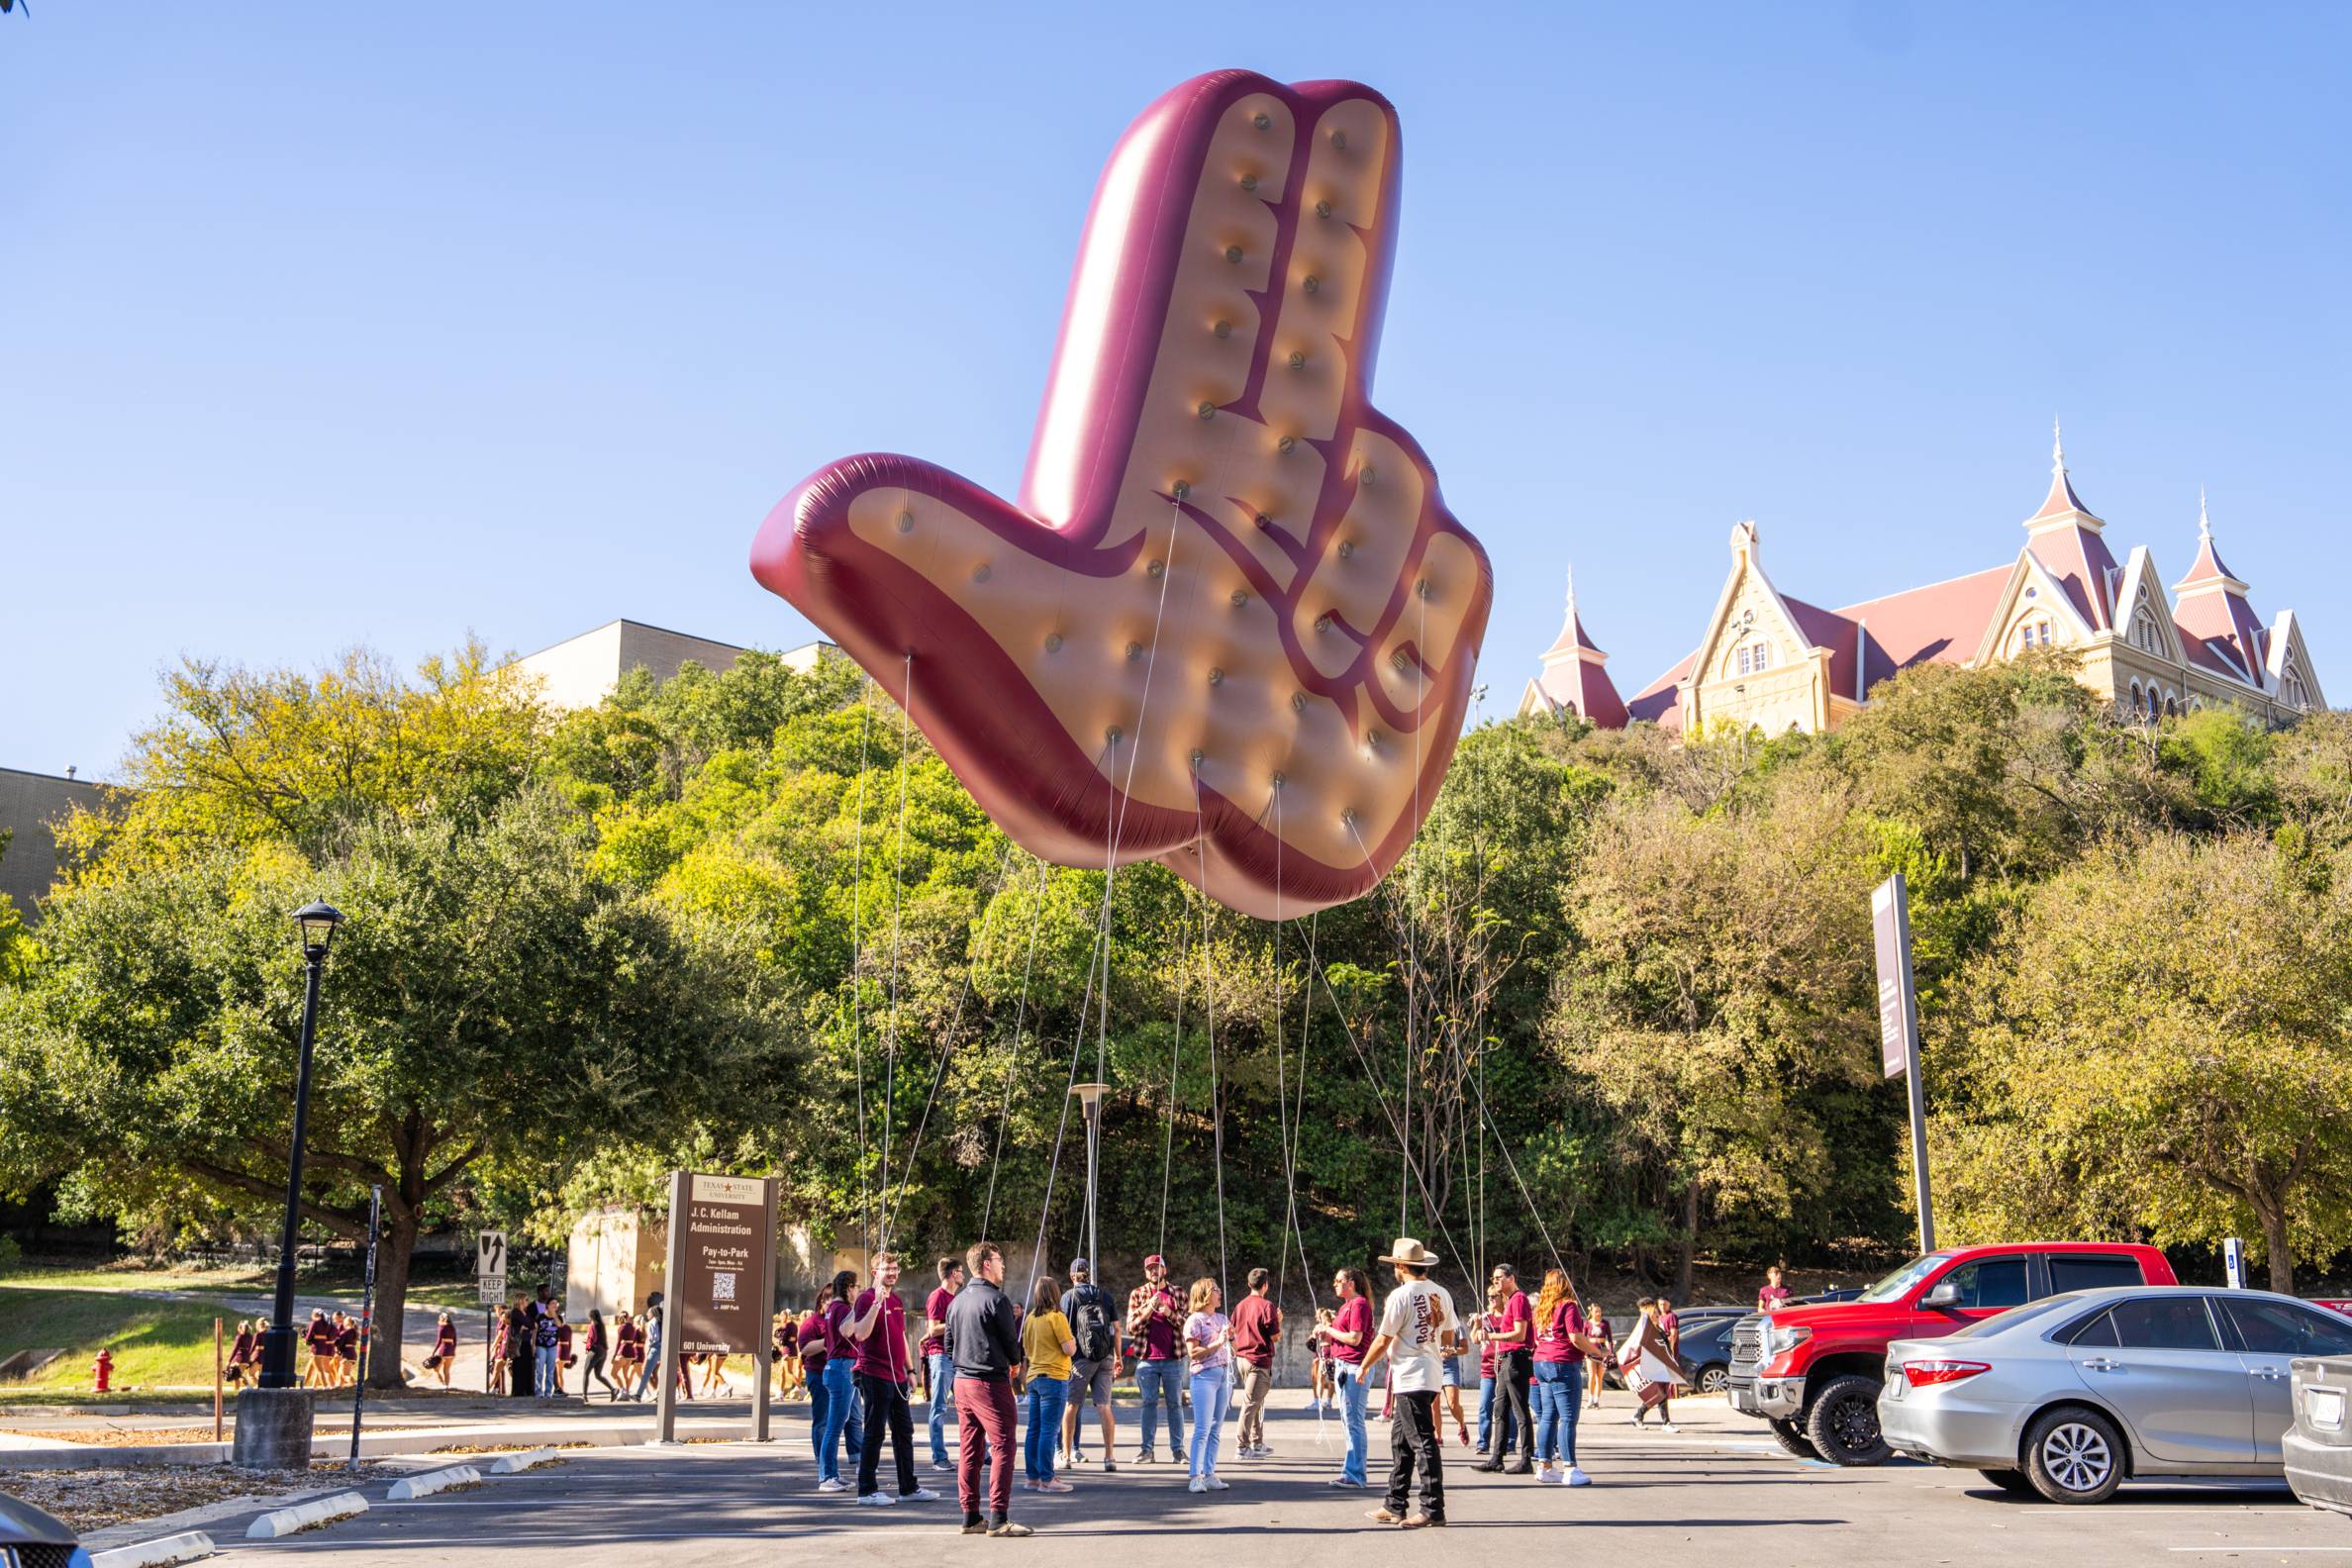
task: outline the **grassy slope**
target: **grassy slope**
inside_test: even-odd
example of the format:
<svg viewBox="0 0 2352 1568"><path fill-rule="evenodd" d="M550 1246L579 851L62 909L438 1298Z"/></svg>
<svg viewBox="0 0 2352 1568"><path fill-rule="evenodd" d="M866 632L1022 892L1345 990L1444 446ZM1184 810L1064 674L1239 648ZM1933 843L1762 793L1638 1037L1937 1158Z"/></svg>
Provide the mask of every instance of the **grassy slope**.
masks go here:
<svg viewBox="0 0 2352 1568"><path fill-rule="evenodd" d="M113 1384L117 1388L211 1384L213 1373L213 1322L221 1317L225 1333L233 1338L237 1313L212 1303L152 1301L102 1291L16 1288L0 1284L0 1358L28 1348L64 1348L68 1353L22 1387L34 1390L90 1387L92 1361L102 1344L114 1357Z"/></svg>

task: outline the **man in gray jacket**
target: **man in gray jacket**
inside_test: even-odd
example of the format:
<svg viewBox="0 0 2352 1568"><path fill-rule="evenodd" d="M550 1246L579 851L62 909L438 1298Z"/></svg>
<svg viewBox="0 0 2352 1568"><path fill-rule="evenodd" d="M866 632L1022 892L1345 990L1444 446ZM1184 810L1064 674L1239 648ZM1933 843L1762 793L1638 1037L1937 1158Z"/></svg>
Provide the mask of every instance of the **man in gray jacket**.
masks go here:
<svg viewBox="0 0 2352 1568"><path fill-rule="evenodd" d="M953 1368L958 1433L958 1489L965 1516L963 1533L1026 1537L1031 1530L1009 1519L1014 1468L1019 1464L1012 1375L1024 1359L1014 1305L1002 1290L1006 1267L1000 1249L985 1240L970 1246L965 1259L969 1281L948 1305L942 1346ZM980 1504L980 1469L985 1462L990 1468L988 1513L984 1521Z"/></svg>

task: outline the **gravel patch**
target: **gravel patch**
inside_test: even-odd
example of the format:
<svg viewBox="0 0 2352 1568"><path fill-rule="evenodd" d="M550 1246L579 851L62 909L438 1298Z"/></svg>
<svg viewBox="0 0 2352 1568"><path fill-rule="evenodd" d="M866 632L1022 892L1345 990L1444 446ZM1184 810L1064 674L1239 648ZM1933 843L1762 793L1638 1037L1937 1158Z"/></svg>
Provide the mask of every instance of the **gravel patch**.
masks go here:
<svg viewBox="0 0 2352 1568"><path fill-rule="evenodd" d="M225 1467L81 1467L57 1470L0 1470L0 1491L42 1508L83 1533L230 1501L266 1502L290 1493L313 1491L330 1479L319 1472L329 1469L347 1474L340 1464L307 1470L247 1471Z"/></svg>

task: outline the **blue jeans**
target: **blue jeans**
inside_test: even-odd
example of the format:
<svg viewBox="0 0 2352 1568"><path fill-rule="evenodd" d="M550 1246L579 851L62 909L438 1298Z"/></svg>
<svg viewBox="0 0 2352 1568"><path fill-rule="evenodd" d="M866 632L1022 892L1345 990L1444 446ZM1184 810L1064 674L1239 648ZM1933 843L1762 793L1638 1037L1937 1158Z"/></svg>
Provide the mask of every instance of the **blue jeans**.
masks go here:
<svg viewBox="0 0 2352 1568"><path fill-rule="evenodd" d="M1184 1372L1176 1359L1140 1360L1136 1366L1136 1382L1142 1405L1140 1453L1154 1453L1160 1406L1164 1401L1169 1430L1169 1451L1172 1459L1185 1452L1185 1443L1181 1400Z"/></svg>
<svg viewBox="0 0 2352 1568"><path fill-rule="evenodd" d="M1230 1403L1231 1380L1229 1367L1216 1366L1192 1372L1189 1379L1194 1421L1194 1428L1190 1454L1190 1475L1197 1477L1215 1474L1225 1415Z"/></svg>
<svg viewBox="0 0 2352 1568"><path fill-rule="evenodd" d="M536 1361L535 1392L541 1396L550 1396L559 1392L558 1347L553 1345L536 1346Z"/></svg>
<svg viewBox="0 0 2352 1568"><path fill-rule="evenodd" d="M1367 1449L1366 1411L1368 1390L1358 1366L1340 1361L1333 1370L1340 1397L1346 1441L1341 1475L1359 1487L1367 1482L1366 1461Z"/></svg>
<svg viewBox="0 0 2352 1568"><path fill-rule="evenodd" d="M1057 1378L1032 1378L1028 1391L1027 1429L1024 1439L1024 1454L1027 1479L1036 1483L1051 1481L1054 1476L1063 1411L1067 1400L1068 1380Z"/></svg>
<svg viewBox="0 0 2352 1568"><path fill-rule="evenodd" d="M944 1422L949 1406L954 1378L953 1362L945 1353L933 1353L929 1358L931 1385L928 1421L931 1460L935 1466L948 1463L944 1439Z"/></svg>
<svg viewBox="0 0 2352 1568"><path fill-rule="evenodd" d="M1499 1398L1501 1389L1497 1379L1489 1374L1480 1378L1477 1422L1477 1449L1482 1454L1496 1451L1489 1440L1498 1405L1503 1425L1503 1447L1506 1451L1513 1446L1517 1436L1514 1413L1509 1398Z"/></svg>
<svg viewBox="0 0 2352 1568"><path fill-rule="evenodd" d="M824 1371L823 1426L817 1441L817 1461L820 1480L839 1479L839 1441L845 1436L848 1454L853 1466L861 1458L863 1446L861 1422L858 1416L851 1358L829 1358Z"/></svg>
<svg viewBox="0 0 2352 1568"><path fill-rule="evenodd" d="M1583 1369L1581 1363L1537 1361L1534 1365L1533 1387L1534 1458L1537 1463L1563 1461L1572 1467L1576 1462L1575 1441L1581 1402Z"/></svg>
<svg viewBox="0 0 2352 1568"><path fill-rule="evenodd" d="M634 1399L642 1400L648 1388L658 1376L661 1365L662 1339L658 1329L648 1335L644 1362L633 1395Z"/></svg>

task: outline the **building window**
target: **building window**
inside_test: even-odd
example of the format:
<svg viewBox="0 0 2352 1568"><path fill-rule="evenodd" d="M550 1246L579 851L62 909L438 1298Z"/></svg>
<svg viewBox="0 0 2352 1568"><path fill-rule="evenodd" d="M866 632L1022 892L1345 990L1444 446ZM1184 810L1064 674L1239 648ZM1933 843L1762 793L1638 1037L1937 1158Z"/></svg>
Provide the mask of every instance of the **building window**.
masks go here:
<svg viewBox="0 0 2352 1568"><path fill-rule="evenodd" d="M1743 642L1737 649L1735 655L1735 665L1737 673L1742 676L1762 672L1769 667L1770 658L1769 640L1760 638L1749 642Z"/></svg>
<svg viewBox="0 0 2352 1568"><path fill-rule="evenodd" d="M2308 711L2310 705L2305 687L2299 670L2292 661L2284 666L2281 687L2282 698L2290 706L2299 710Z"/></svg>
<svg viewBox="0 0 2352 1568"><path fill-rule="evenodd" d="M2156 617L2144 610L2131 618L2131 645L2151 654L2164 651L2163 639L2156 635Z"/></svg>
<svg viewBox="0 0 2352 1568"><path fill-rule="evenodd" d="M2052 639L2051 622L2045 617L2038 617L2020 624L2017 632L2018 645L2023 648L2051 645Z"/></svg>

